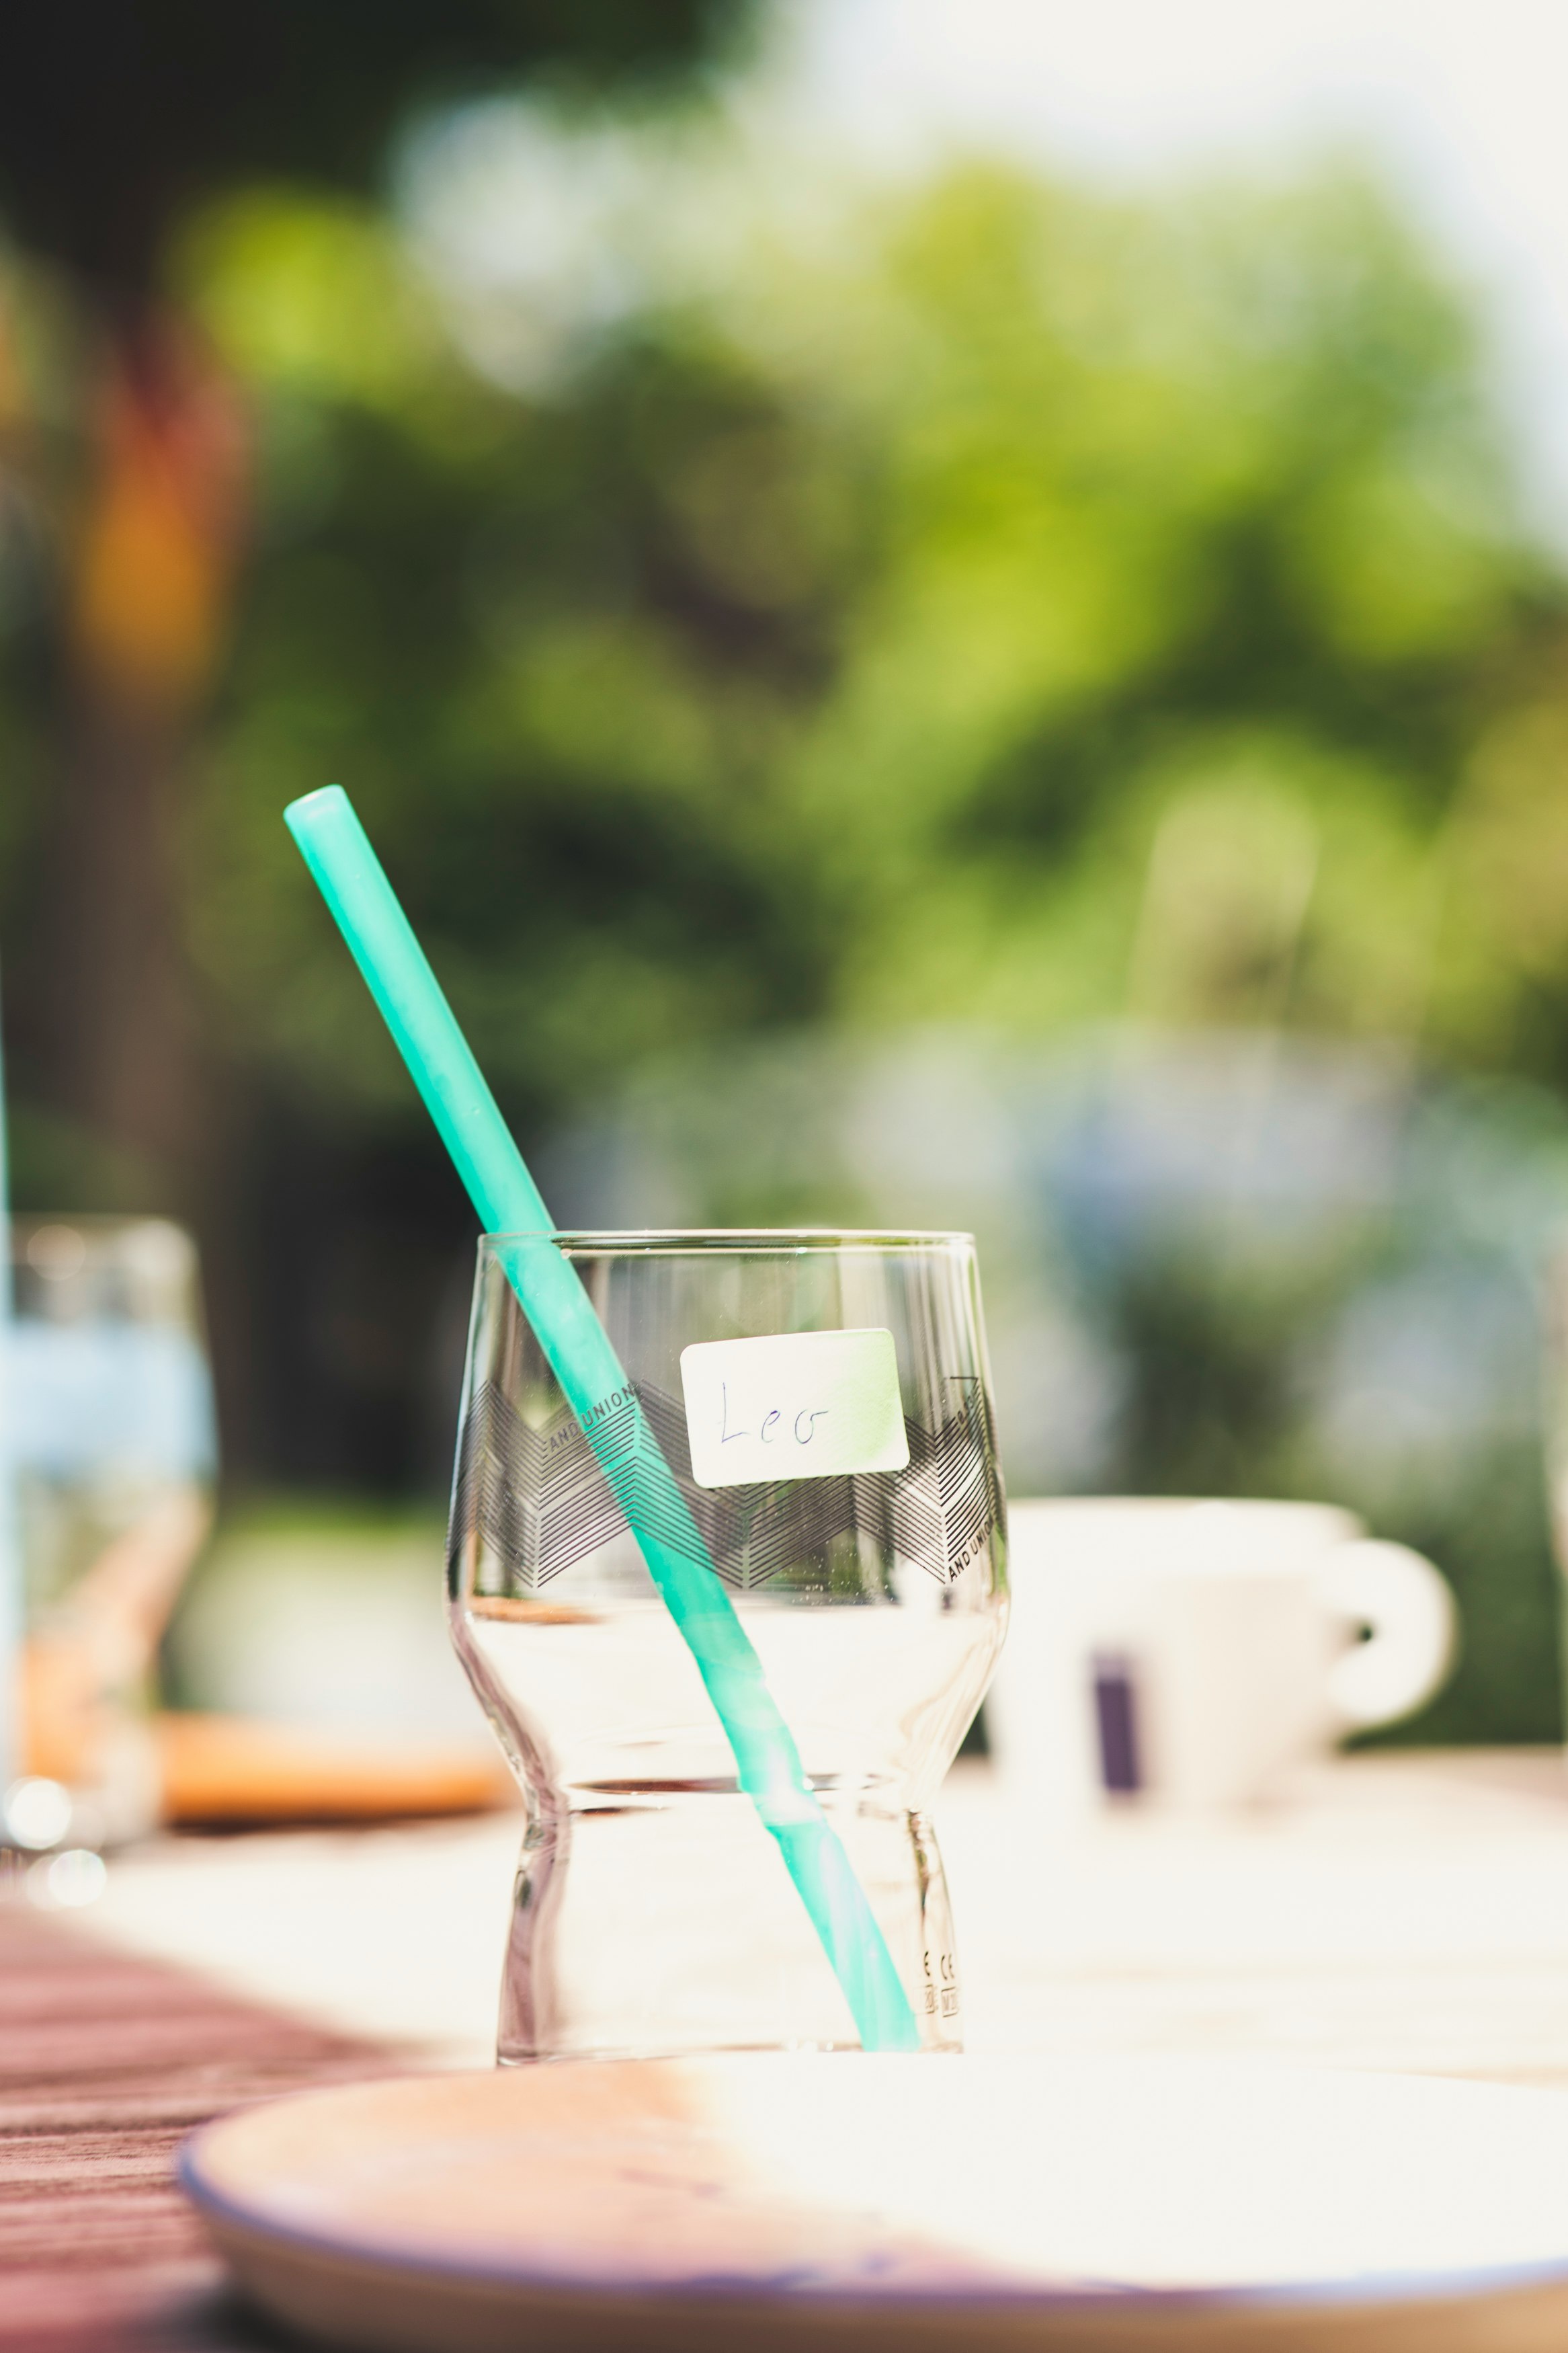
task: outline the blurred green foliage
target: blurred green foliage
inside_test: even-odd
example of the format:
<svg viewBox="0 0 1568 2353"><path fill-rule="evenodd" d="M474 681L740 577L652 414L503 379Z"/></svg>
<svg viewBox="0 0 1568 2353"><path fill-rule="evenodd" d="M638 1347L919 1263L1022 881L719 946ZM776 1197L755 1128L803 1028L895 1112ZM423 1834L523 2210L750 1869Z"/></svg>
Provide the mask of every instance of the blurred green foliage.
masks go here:
<svg viewBox="0 0 1568 2353"><path fill-rule="evenodd" d="M184 248L184 283L257 400L264 455L262 535L189 845L191 941L227 1032L298 1086L392 1107L405 1093L276 821L283 799L329 776L355 792L503 1097L532 1125L663 1045L822 1018L871 1026L972 1016L1036 1033L1110 1012L1415 1038L1435 1053L1559 1075L1568 1039L1568 834L1562 582L1518 525L1466 312L1367 186L1335 177L1268 199L1233 192L1141 212L975 168L904 197L863 198L828 247L771 252L760 236L700 301L653 285L555 384L509 391L468 364L440 294L385 224L366 211L259 194L207 218Z"/></svg>
<svg viewBox="0 0 1568 2353"><path fill-rule="evenodd" d="M418 1161L416 1223L445 1180L412 1096L279 820L284 801L334 777L352 790L507 1112L531 1144L673 1050L706 1049L713 1121L723 1124L727 1045L804 1031L873 1038L940 1023L1042 1041L1102 1020L1381 1043L1418 1067L1568 1079L1568 586L1523 522L1471 309L1371 183L1340 168L1273 191L1233 185L1131 204L974 165L915 186L768 190L713 126L674 140L661 122L520 114L517 144L547 228L584 154L634 221L616 284L564 265L553 282L494 204L484 237L514 246L515 272L467 280L416 216L260 185L192 219L171 278L247 391L260 451L254 543L231 654L184 818L184 917L201 1016L244 1104L235 1150L261 1168L237 1213L262 1291L315 1282L277 1204L313 1136ZM1539 1479L1528 1439L1504 1432L1461 1494L1362 1482L1299 1437L1300 1368L1393 1246L1381 1228L1326 1265L1287 1253L1274 1271L1156 1233L1106 1271L1065 1272L1135 1370L1109 1477L1141 1487L1340 1492L1457 1563L1472 1627L1466 1693L1444 1730L1544 1734L1556 1712ZM366 1396L428 1357L445 1277L362 1203L338 1259L367 1269L352 1301L290 1308ZM47 687L29 621L27 518L0 542L0 755L16 779L0 853L11 937L29 923L31 715ZM745 1186L706 1202L710 1216L836 1212L759 1133ZM45 388L74 327L57 289L15 265L22 361ZM367 1461L340 1430L311 1470L353 1479ZM41 1167L64 1165L71 1141L26 1116L22 1123Z"/></svg>

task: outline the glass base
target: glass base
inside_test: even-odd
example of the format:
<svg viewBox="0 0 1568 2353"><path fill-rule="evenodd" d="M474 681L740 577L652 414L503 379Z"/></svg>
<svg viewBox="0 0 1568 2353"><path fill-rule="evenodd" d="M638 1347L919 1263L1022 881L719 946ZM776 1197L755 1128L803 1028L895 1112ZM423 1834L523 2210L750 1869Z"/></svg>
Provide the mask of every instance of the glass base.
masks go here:
<svg viewBox="0 0 1568 2353"><path fill-rule="evenodd" d="M497 2061L505 2065L570 2057L640 2058L756 2049L859 2050L860 2036L779 1853L748 1799L733 1789L686 1786L574 1791L572 1804L531 1820L520 1857L502 1990ZM924 1814L863 1802L850 1808L825 1795L825 1810L847 1846L915 2011L923 2050L939 2052L962 2049L961 1994L950 1907L936 1838Z"/></svg>

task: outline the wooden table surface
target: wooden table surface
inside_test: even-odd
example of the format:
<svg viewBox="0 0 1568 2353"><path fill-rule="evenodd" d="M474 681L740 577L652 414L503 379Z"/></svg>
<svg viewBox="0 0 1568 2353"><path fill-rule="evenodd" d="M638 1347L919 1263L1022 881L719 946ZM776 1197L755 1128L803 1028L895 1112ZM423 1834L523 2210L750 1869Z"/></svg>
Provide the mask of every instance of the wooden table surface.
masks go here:
<svg viewBox="0 0 1568 2353"><path fill-rule="evenodd" d="M81 1914L41 1915L21 1900L0 1901L0 2345L55 2353L231 2353L277 2341L235 2305L171 2179L172 2151L206 2116L279 2090L334 2078L487 2061L518 1820L502 1815L442 1825L157 1842L112 1861L104 1898ZM1268 1810L1205 1823L1133 1813L1074 1830L1046 1824L1028 1797L967 1766L952 1777L937 1815L958 1921L970 2048L1110 2052L1235 2052L1568 2087L1568 1768L1554 1751L1350 1758L1319 1769Z"/></svg>
<svg viewBox="0 0 1568 2353"><path fill-rule="evenodd" d="M387 2071L388 2060L368 2047L231 1997L192 1973L118 1951L11 1899L0 1905L0 2345L58 2353L230 2352L279 2342L229 2295L223 2270L172 2178L173 2153L188 2129L227 2108L306 2084Z"/></svg>

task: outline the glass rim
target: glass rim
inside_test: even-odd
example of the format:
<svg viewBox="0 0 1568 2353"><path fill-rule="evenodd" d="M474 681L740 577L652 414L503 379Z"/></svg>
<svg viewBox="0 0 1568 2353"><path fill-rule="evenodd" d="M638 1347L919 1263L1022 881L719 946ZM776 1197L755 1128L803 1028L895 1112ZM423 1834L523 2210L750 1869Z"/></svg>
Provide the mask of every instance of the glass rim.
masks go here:
<svg viewBox="0 0 1568 2353"><path fill-rule="evenodd" d="M974 1247L973 1233L963 1229L841 1229L824 1227L774 1229L741 1227L715 1229L542 1229L480 1234L478 1246L481 1254L510 1243L547 1241L568 1250L624 1254L791 1253L855 1250L882 1253L937 1253Z"/></svg>

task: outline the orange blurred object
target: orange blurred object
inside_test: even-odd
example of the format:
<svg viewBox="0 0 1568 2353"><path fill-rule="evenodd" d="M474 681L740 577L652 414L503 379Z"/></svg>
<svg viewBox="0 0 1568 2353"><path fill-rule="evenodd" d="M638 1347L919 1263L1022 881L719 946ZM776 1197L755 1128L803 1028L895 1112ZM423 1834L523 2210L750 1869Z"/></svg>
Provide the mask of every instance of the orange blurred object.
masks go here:
<svg viewBox="0 0 1568 2353"><path fill-rule="evenodd" d="M77 641L90 671L146 700L167 705L185 702L205 683L221 646L241 530L249 463L249 431L237 388L184 322L163 320L113 353L102 404L100 476L85 517L76 571L74 624Z"/></svg>
<svg viewBox="0 0 1568 2353"><path fill-rule="evenodd" d="M225 1715L168 1713L153 1720L164 1818L172 1825L253 1827L310 1821L359 1821L452 1814L491 1809L518 1799L515 1784L499 1759L468 1744L429 1744L348 1733L335 1734Z"/></svg>

